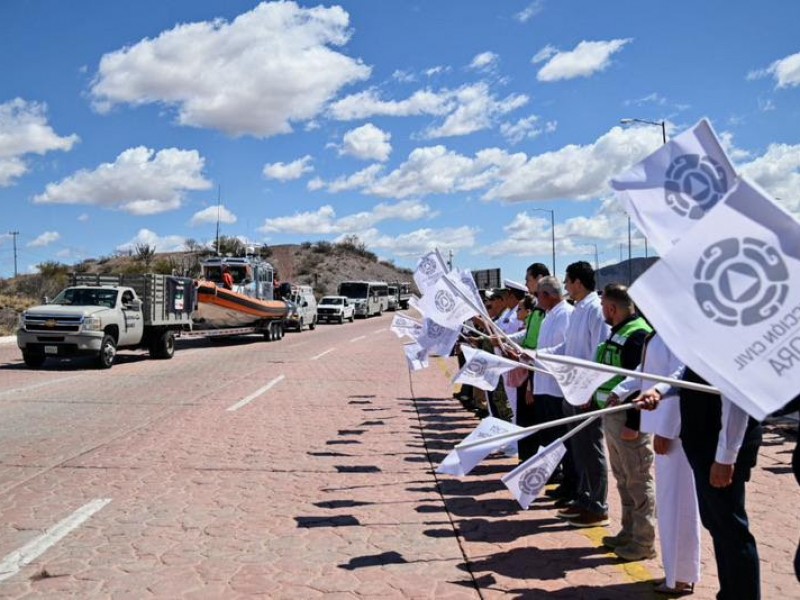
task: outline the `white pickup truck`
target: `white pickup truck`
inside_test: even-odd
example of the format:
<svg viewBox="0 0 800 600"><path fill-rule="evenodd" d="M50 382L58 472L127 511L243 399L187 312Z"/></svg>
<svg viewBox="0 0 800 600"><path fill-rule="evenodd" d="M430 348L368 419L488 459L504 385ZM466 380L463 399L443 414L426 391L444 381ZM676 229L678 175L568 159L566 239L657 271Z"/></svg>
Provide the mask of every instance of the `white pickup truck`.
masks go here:
<svg viewBox="0 0 800 600"><path fill-rule="evenodd" d="M194 308L195 289L193 279L155 274L133 275L109 275L73 274L71 284L46 304L30 308L22 314L17 332L17 342L27 366L34 368L42 366L46 359L87 355L96 357L96 363L101 368L111 368L118 348L147 348L152 358L170 359L175 352L175 335L191 329L191 315Z"/></svg>
<svg viewBox="0 0 800 600"><path fill-rule="evenodd" d="M325 322L335 321L342 324L345 320L353 321L355 308L353 303L347 298L343 296L326 296L321 299L317 306L318 321Z"/></svg>

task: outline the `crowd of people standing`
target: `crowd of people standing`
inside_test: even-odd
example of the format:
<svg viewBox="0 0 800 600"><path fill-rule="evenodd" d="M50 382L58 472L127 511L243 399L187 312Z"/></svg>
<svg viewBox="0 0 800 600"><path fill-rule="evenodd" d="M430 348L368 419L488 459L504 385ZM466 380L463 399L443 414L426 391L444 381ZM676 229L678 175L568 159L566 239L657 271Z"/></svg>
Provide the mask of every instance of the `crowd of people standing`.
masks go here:
<svg viewBox="0 0 800 600"><path fill-rule="evenodd" d="M622 511L616 534L603 537L602 544L623 561L637 561L660 556L665 576L653 590L673 597L691 594L700 578L700 530L705 527L712 538L718 574L720 600L754 600L760 598L759 557L745 507L745 489L761 443L761 425L721 395L651 382L635 377L612 376L580 407L567 402L553 376L539 369L520 382L506 375L496 389L486 393L463 385L455 397L481 417L491 415L525 427L628 402L632 408L596 419L567 440L567 451L546 492L555 502L558 517L574 528L610 526L607 500L610 469L615 481ZM481 316L472 319L471 327L486 334L469 338L471 344L518 359L507 343L507 337L523 348L588 360L603 364L692 382L705 383L691 368L682 364L635 306L625 285L611 283L598 293L594 269L585 260L568 265L563 283L541 262L528 266L524 285L505 280L505 287L485 292L486 314L505 335L499 337ZM518 461L523 462L566 432L567 426L545 428L518 442Z"/></svg>

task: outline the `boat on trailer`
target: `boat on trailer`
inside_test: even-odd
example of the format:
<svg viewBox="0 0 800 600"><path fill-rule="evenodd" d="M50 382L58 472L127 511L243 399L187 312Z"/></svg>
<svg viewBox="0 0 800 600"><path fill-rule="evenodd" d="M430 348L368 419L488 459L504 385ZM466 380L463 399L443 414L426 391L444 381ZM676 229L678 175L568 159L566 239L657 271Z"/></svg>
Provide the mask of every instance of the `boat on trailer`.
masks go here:
<svg viewBox="0 0 800 600"><path fill-rule="evenodd" d="M274 299L274 269L269 263L253 255L242 257L212 257L201 263L202 277L196 281L197 289L197 307L192 316L195 329L215 329L254 326L266 329L272 325L282 324L288 312L289 308L286 302ZM226 265L229 269L234 281L233 289L226 289L223 285L223 269Z"/></svg>

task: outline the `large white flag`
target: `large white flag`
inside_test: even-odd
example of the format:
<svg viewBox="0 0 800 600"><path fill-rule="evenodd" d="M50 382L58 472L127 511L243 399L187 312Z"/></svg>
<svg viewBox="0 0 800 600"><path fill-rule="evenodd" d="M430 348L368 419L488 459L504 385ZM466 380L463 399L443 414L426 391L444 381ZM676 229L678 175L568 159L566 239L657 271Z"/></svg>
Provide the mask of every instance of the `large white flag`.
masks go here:
<svg viewBox="0 0 800 600"><path fill-rule="evenodd" d="M566 453L566 446L560 438L545 447L540 448L536 455L527 460L508 473L502 476L501 480L511 492L523 509L527 509L541 492Z"/></svg>
<svg viewBox="0 0 800 600"><path fill-rule="evenodd" d="M457 341L460 334L460 327L457 329L451 329L441 326L431 319L425 318L421 330L417 332L416 342L421 346L431 355L448 356L450 355Z"/></svg>
<svg viewBox="0 0 800 600"><path fill-rule="evenodd" d="M448 270L438 250L434 250L421 257L417 264L413 277L416 284L421 293L425 294L428 289L443 275L448 272Z"/></svg>
<svg viewBox="0 0 800 600"><path fill-rule="evenodd" d="M407 337L416 340L422 332L423 326L420 322L416 320L401 314L396 314L393 318L392 323L389 330L396 334L398 338Z"/></svg>
<svg viewBox="0 0 800 600"><path fill-rule="evenodd" d="M474 278L471 272L469 271L458 269L453 269L462 285L461 289L464 293L468 292L467 298L482 314L486 315L486 311L484 303Z"/></svg>
<svg viewBox="0 0 800 600"><path fill-rule="evenodd" d="M672 250L635 282L629 292L675 355L751 415L759 419L780 408L795 396L800 388L800 224L756 187L741 178L735 189L680 240Z"/></svg>
<svg viewBox="0 0 800 600"><path fill-rule="evenodd" d="M553 376L568 403L574 406L582 406L591 400L592 396L598 387L614 376L612 374L584 367L556 362L549 360L538 353L536 361Z"/></svg>
<svg viewBox="0 0 800 600"><path fill-rule="evenodd" d="M464 321L478 314L479 308L472 302L465 301L472 296L471 290L463 284L458 273L449 273L442 276L426 290L416 307L428 318L447 328L454 329L459 329Z"/></svg>
<svg viewBox="0 0 800 600"><path fill-rule="evenodd" d="M473 348L467 345L461 345L461 350L466 362L453 379L453 383L459 383L474 386L487 391L494 390L498 386L500 378L503 374L521 366L521 363L498 355Z"/></svg>
<svg viewBox="0 0 800 600"><path fill-rule="evenodd" d="M665 254L677 239L683 235L723 198L736 182L736 174L708 121L703 118L697 125L675 137L657 151L625 173L610 182L615 194L636 226L661 255Z"/></svg>
<svg viewBox="0 0 800 600"><path fill-rule="evenodd" d="M458 451L454 450L450 452L435 472L460 476L465 476L478 464L492 452L500 449L506 445L506 440L494 445L485 445L473 450ZM519 430L521 427L491 416L482 420L476 428L461 443L465 443Z"/></svg>
<svg viewBox="0 0 800 600"><path fill-rule="evenodd" d="M427 352L423 347L416 343L411 343L403 346L409 367L413 371L421 370L428 367L429 365L427 358Z"/></svg>

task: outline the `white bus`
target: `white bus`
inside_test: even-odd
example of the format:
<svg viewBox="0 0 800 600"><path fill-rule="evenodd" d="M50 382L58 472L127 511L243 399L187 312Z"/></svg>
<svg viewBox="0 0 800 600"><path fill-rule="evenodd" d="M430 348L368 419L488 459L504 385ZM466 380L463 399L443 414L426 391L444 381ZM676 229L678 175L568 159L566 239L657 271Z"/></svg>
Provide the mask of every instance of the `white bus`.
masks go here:
<svg viewBox="0 0 800 600"><path fill-rule="evenodd" d="M353 302L355 309L355 316L367 318L373 315L379 315L385 310L388 305L388 287L386 283L380 282L358 281L346 281L340 283L338 287L338 295L346 297Z"/></svg>

